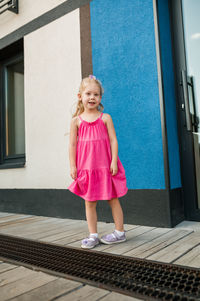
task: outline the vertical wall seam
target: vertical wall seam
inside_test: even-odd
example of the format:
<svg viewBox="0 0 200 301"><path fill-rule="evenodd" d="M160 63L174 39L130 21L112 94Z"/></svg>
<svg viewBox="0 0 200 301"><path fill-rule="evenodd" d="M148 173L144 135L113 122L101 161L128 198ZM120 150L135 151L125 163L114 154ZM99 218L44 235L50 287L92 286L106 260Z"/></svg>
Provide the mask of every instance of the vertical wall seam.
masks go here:
<svg viewBox="0 0 200 301"><path fill-rule="evenodd" d="M80 35L81 55L81 68L82 78L86 77L90 74L93 74L92 57L92 49L91 30L91 25L90 18L91 20L90 11L90 3L86 4L88 5L81 6L79 9L80 25Z"/></svg>
<svg viewBox="0 0 200 301"><path fill-rule="evenodd" d="M162 141L163 147L164 166L165 182L168 198L169 221L169 223L172 227L171 211L170 196L170 183L169 164L168 143L167 138L166 117L165 107L164 96L164 92L162 71L161 52L160 46L159 29L158 11L158 7L157 0L153 0L154 21L155 37L156 54L157 60L158 81L159 91L160 112L161 116Z"/></svg>
<svg viewBox="0 0 200 301"><path fill-rule="evenodd" d="M161 121L162 134L163 150L164 159L165 177L165 181L166 189L170 190L170 178L169 169L168 146L167 137L166 118L164 96L163 79L162 72L161 53L160 49L159 28L158 19L157 0L153 0L154 18L155 39L156 48L157 66L158 76L159 96L160 105Z"/></svg>

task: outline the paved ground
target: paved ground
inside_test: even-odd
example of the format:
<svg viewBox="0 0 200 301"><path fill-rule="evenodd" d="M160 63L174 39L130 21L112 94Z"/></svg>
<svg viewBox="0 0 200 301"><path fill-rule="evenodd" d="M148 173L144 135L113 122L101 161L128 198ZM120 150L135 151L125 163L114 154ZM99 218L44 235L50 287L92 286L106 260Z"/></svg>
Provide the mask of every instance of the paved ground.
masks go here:
<svg viewBox="0 0 200 301"><path fill-rule="evenodd" d="M106 252L114 254L121 254L135 257L142 258L200 268L200 223L190 222L183 222L175 228L160 228L135 225L125 225L127 242L116 245L101 245L94 249L100 252ZM80 300L95 301L99 300L108 301L113 301L119 298L119 301L140 300L113 292L77 282L53 276L40 271L36 271L23 267L4 262L0 262L0 300L32 301L37 300L51 301L56 300L60 301L69 300ZM3 234L43 241L62 245L80 247L81 240L87 236L87 224L85 221L36 216L5 213L0 213L0 233ZM100 235L112 232L115 224L98 222L98 231Z"/></svg>

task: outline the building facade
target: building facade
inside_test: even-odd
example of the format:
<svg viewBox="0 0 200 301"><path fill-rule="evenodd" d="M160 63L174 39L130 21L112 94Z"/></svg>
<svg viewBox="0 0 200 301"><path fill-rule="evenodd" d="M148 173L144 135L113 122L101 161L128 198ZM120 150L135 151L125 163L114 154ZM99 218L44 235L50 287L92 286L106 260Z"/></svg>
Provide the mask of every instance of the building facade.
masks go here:
<svg viewBox="0 0 200 301"><path fill-rule="evenodd" d="M10 1L1 1L0 12L0 107L0 211L81 219L85 218L84 201L66 189L71 182L68 156L69 126L76 104L76 97L81 79L93 73L102 83L105 91L102 101L105 112L111 114L115 126L119 147L119 157L126 171L128 191L127 195L121 198L125 223L173 227L184 219L200 221L200 167L199 134L200 88L198 84L200 77L200 65L198 61L197 54L200 49L200 24L197 13L200 9L199 0L103 0L33 1L17 0L8 8ZM98 201L98 220L112 221L110 209L106 201Z"/></svg>

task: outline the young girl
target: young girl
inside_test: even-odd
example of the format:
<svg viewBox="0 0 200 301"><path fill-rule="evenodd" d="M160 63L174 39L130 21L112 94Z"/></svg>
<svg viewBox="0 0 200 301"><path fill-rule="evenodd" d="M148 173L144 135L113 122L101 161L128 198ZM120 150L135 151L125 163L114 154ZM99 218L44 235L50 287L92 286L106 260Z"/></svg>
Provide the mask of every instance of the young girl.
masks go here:
<svg viewBox="0 0 200 301"><path fill-rule="evenodd" d="M101 243L110 244L122 242L126 240L123 223L123 212L118 198L126 194L128 190L126 184L125 171L118 157L118 144L112 119L110 115L102 112L103 108L101 101L103 90L101 83L92 75L82 80L79 90L77 108L71 122L70 133L69 156L70 161L71 177L75 181L67 188L72 192L85 200L86 217L90 236L83 240L81 247L90 249L99 244L99 240L97 230L97 215L96 210L97 200L107 200L112 210L112 214L115 225L115 232L101 237Z"/></svg>

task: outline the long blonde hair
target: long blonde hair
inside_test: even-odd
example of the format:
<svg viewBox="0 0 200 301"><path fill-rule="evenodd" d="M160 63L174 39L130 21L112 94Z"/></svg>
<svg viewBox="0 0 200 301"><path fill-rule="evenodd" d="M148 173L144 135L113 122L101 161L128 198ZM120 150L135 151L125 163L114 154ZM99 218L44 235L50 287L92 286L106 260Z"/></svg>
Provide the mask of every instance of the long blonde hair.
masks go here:
<svg viewBox="0 0 200 301"><path fill-rule="evenodd" d="M102 85L100 81L96 79L96 77L92 75L91 75L83 79L82 80L79 89L79 94L82 94L84 90L89 83L96 83L98 86L100 90L100 96L102 96L104 92ZM76 110L72 117L78 116L84 112L84 107L81 99L78 99L76 107ZM101 102L98 107L98 110L102 112L104 109L104 107Z"/></svg>

